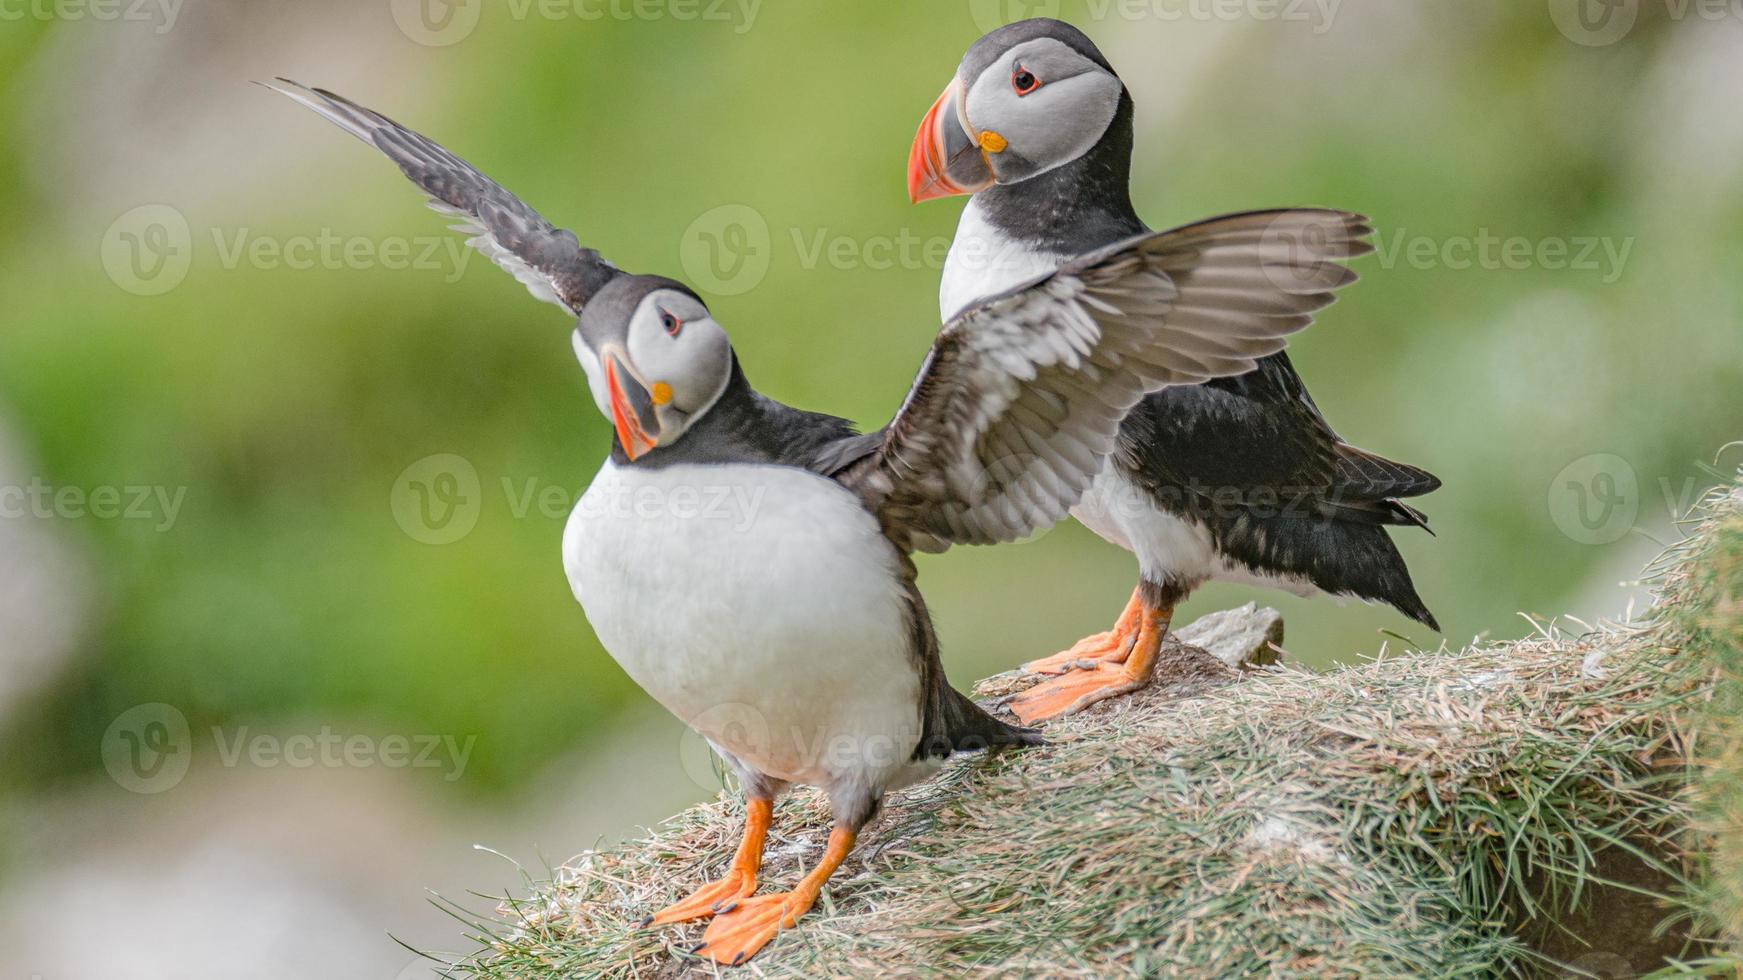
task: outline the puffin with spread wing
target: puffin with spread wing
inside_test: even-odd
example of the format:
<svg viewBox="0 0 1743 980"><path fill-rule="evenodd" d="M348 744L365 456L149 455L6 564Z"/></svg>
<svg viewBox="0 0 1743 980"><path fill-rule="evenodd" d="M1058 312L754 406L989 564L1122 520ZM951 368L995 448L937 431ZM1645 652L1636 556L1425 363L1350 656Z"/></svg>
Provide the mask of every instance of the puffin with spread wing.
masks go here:
<svg viewBox="0 0 1743 980"><path fill-rule="evenodd" d="M1052 677L1020 695L1010 706L1025 724L1049 719L1137 689L1150 681L1176 606L1201 584L1214 580L1270 586L1301 595L1328 594L1384 603L1434 630L1439 628L1386 529L1395 526L1428 528L1427 518L1404 500L1428 494L1441 485L1431 472L1349 445L1328 425L1284 351L1260 359L1256 371L1148 395L1120 426L1117 450L1071 513L1100 537L1136 554L1140 580L1113 628L1024 667ZM948 86L924 117L910 152L908 187L914 202L970 194L946 260L940 287L940 310L948 324L964 308L1148 230L1130 201L1135 109L1131 95L1100 50L1081 31L1060 21L1040 17L1001 27L973 43ZM1181 270L1177 279L1206 292L1206 316L1240 316L1268 300L1252 281L1296 276L1292 262L1303 238L1320 234L1309 212L1286 209L1261 226L1250 213L1208 220L1193 227L1225 235L1248 234L1267 261L1236 269Z"/></svg>
<svg viewBox="0 0 1743 980"><path fill-rule="evenodd" d="M748 812L742 844L725 875L648 918L651 924L714 917L698 950L720 963L740 964L808 911L887 792L924 777L954 752L1034 744L1036 734L999 721L948 685L911 553L1020 539L1064 518L1114 449L1121 420L1148 392L1244 372L1285 344L1350 276L1340 259L1362 252L1368 228L1357 216L1329 211L1295 212L1315 243L1294 255L1294 276L1240 276L1270 257L1255 242L1277 214L1133 237L965 309L941 333L891 424L863 435L842 419L789 408L752 388L723 329L694 291L668 278L624 274L481 173L430 140L339 96L282 80L275 87L385 153L500 266L578 319L572 342L598 409L615 429L610 455L573 511L561 543L568 581L605 648L639 685L708 740L737 776ZM829 796L835 823L820 861L792 890L754 897L774 799L794 783L819 787ZM1212 316L1227 290L1196 285L1232 277L1246 283L1252 300Z"/></svg>

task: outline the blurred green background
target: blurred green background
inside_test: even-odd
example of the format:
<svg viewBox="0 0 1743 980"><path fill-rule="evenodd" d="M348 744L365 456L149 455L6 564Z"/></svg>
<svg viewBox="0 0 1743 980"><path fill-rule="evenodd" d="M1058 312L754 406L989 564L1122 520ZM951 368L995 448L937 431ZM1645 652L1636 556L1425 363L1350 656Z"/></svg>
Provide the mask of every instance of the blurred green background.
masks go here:
<svg viewBox="0 0 1743 980"><path fill-rule="evenodd" d="M1672 516L1708 483L1718 447L1743 435L1743 168L1743 28L1734 12L1641 1L1580 21L1575 3L1022 2L848 4L586 0L564 4L184 3L173 17L27 16L0 24L0 486L161 491L182 504L153 518L9 514L14 558L0 557L0 665L7 866L23 876L84 845L66 817L118 807L146 822L160 803L110 784L98 748L118 715L143 702L172 704L193 728L476 735L462 779L407 771L417 811L466 814L472 839L493 844L490 815L515 811L649 705L598 646L563 577L557 548L564 518L610 441L569 350L569 322L475 254L456 265L442 224L387 161L297 106L247 82L280 74L335 89L433 136L626 268L697 280L760 390L876 427L896 408L938 325L938 266L962 202L907 203L903 167L915 126L976 36L1010 14L1055 9L1101 43L1139 107L1134 202L1154 227L1257 206L1324 204L1372 215L1381 252L1292 352L1324 413L1350 442L1432 469L1446 488L1421 502L1439 535L1395 535L1451 643L1528 631L1516 613L1618 615L1640 562L1676 534ZM925 558L921 576L958 686L1106 627L1132 586L1133 559L1071 523L1024 545ZM1442 640L1387 610L1215 585L1193 596L1183 618L1253 599L1284 610L1291 654L1315 666ZM447 544L406 528L409 487L440 453L462 457L460 489L477 524ZM752 270L712 292L695 259L725 205L747 220ZM557 858L628 826L555 820L538 844ZM634 783L685 784L669 727ZM200 778L219 810L228 770ZM212 739L195 737L194 765L210 764ZM428 882L408 857L400 881Z"/></svg>

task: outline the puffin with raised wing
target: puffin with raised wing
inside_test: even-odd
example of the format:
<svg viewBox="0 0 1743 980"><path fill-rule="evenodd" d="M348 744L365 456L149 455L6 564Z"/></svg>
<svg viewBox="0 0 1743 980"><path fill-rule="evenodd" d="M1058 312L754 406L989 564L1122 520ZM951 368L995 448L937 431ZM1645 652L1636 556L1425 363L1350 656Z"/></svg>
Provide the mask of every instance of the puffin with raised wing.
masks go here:
<svg viewBox="0 0 1743 980"><path fill-rule="evenodd" d="M844 420L787 407L752 388L723 329L693 290L668 278L624 274L443 147L339 96L281 80L275 87L385 153L500 265L577 320L572 342L595 404L615 433L608 457L570 516L561 545L567 579L605 649L647 692L706 738L734 773L747 804L743 840L726 874L647 918L650 925L713 917L697 950L721 964L741 964L809 910L886 793L932 773L953 752L1036 744L1034 732L1000 722L948 685L911 553L1021 539L1064 517L1115 448L1119 423L1147 392L1247 371L1286 342L1348 277L1340 259L1361 250L1362 220L1336 212L1299 212L1321 244L1302 252L1294 280L1240 276L1260 261L1251 234L1278 215L1139 237L1109 246L963 310L943 329L891 423L863 436ZM835 823L819 863L790 890L755 897L774 800L794 783L820 787L829 798ZM1206 304L1225 293L1194 286L1193 277L1243 278L1252 301L1216 316Z"/></svg>
<svg viewBox="0 0 1743 980"><path fill-rule="evenodd" d="M1386 527L1428 527L1425 515L1402 501L1437 490L1441 481L1427 472L1344 443L1323 417L1283 351L1261 359L1253 372L1150 394L1125 420L1107 465L1071 513L1099 536L1137 555L1139 581L1114 627L1024 668L1051 677L1010 702L1025 724L1065 714L1148 684L1175 606L1206 580L1268 585L1301 595L1325 593L1384 603L1438 631ZM940 312L950 323L959 310L1112 244L1149 232L1131 204L1129 184L1133 137L1133 100L1105 57L1080 30L1045 17L1013 23L983 36L966 52L951 83L923 118L908 160L909 193L913 202L970 194L946 260L940 291ZM1238 318L1259 309L1269 295L1255 284L1297 277L1297 259L1319 229L1288 209L1261 223L1250 212L1202 222L1173 234L1237 234L1264 259L1239 269L1185 271L1175 280L1206 290L1208 318Z"/></svg>

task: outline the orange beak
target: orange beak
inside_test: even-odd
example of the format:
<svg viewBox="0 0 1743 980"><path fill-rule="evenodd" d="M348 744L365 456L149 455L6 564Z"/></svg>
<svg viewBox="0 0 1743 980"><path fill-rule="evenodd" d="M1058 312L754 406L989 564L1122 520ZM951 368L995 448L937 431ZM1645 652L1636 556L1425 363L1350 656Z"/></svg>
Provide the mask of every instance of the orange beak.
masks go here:
<svg viewBox="0 0 1743 980"><path fill-rule="evenodd" d="M642 420L643 413L652 418L652 404L645 392L632 376L629 382L634 391L641 394L641 400L647 403L645 413L636 411L636 400L619 381L616 355L607 353L603 359L613 423L619 441L631 462L657 445L656 439L649 434Z"/></svg>
<svg viewBox="0 0 1743 980"><path fill-rule="evenodd" d="M908 189L912 203L959 195L972 194L991 186L997 181L979 141L967 132L958 116L956 103L960 84L953 80L925 115L915 136L908 163Z"/></svg>

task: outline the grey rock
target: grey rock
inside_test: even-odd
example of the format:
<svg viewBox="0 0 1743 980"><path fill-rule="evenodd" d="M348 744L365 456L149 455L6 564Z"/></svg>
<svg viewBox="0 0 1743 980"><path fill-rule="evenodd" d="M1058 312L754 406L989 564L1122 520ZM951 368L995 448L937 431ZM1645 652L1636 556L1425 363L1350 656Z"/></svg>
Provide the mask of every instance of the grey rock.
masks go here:
<svg viewBox="0 0 1743 980"><path fill-rule="evenodd" d="M1173 631L1174 638L1185 644L1201 648L1226 665L1232 667L1273 664L1280 660L1280 649L1285 634L1282 614L1273 608L1257 608L1256 603L1250 602L1242 606L1211 613Z"/></svg>

